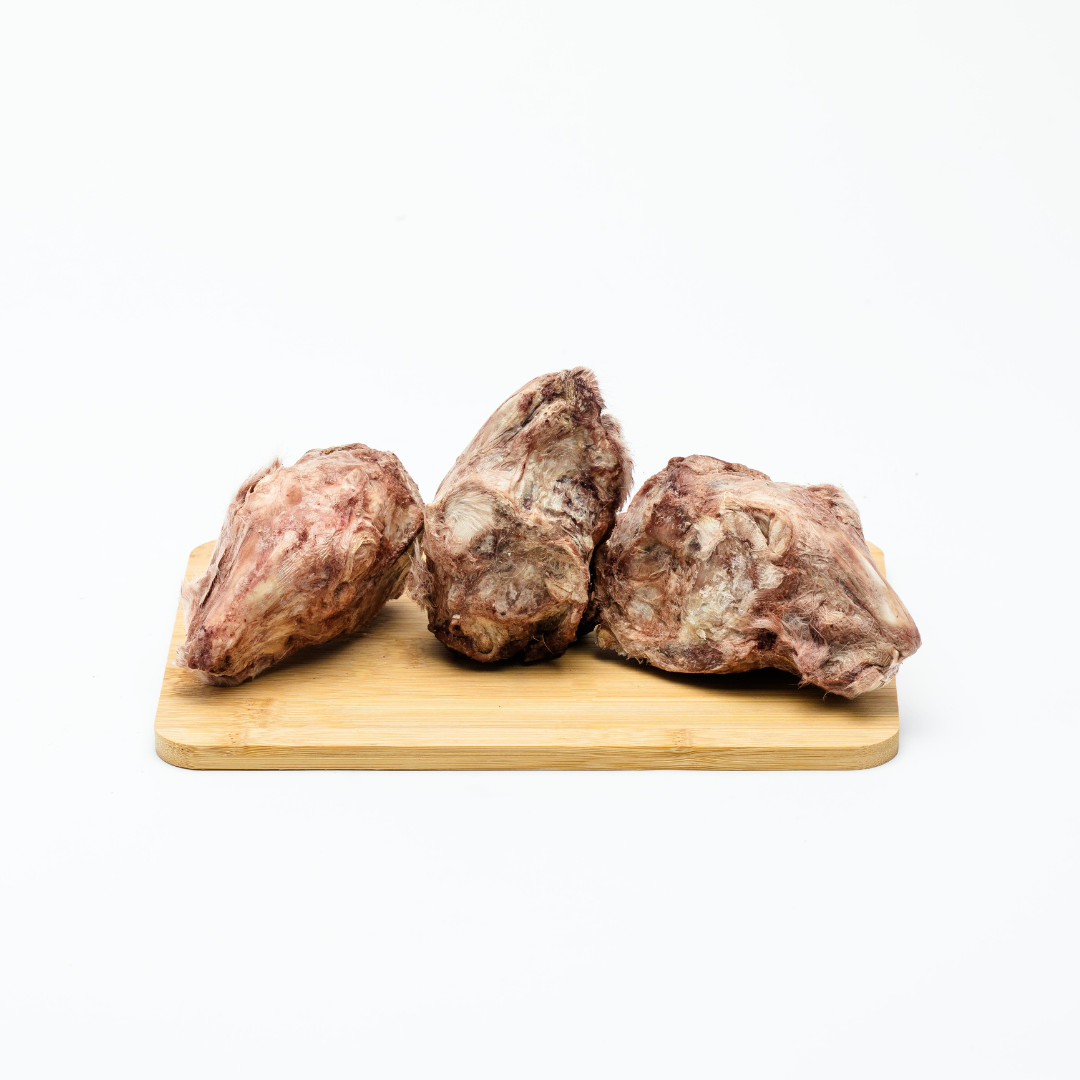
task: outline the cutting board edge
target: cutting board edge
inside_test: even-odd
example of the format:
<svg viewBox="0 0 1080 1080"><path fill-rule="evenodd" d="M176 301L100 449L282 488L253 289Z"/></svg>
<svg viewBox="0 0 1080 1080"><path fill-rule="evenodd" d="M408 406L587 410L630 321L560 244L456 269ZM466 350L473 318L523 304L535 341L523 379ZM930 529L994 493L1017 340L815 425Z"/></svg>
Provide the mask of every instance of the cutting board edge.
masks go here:
<svg viewBox="0 0 1080 1080"><path fill-rule="evenodd" d="M169 765L194 770L318 770L470 771L559 770L570 771L639 770L731 770L735 771L860 770L881 766L897 755L899 747L899 730L882 740L857 747L693 747L682 749L615 747L580 748L554 747L399 747L191 746L155 732L156 752Z"/></svg>

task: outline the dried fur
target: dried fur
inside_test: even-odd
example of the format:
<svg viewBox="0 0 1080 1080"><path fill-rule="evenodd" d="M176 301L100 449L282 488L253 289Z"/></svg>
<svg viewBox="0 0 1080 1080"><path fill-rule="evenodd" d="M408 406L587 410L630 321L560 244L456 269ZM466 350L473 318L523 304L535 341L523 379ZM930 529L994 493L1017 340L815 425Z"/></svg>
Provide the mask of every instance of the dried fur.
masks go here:
<svg viewBox="0 0 1080 1080"><path fill-rule="evenodd" d="M187 628L185 640L177 652L176 664L196 671L205 681L220 685L238 685L300 649L360 630L388 600L401 595L408 572L413 542L423 525L423 504L416 486L395 455L354 444L308 452L288 469L277 460L245 481L233 499L206 573L181 587Z"/></svg>
<svg viewBox="0 0 1080 1080"><path fill-rule="evenodd" d="M858 511L844 490L830 485L806 487L772 482L764 473L707 456L676 458L643 485L597 555L591 617L597 621L596 640L601 646L670 671L724 673L771 667L787 670L832 693L851 698L890 682L902 661L918 649L921 637L910 615L877 568L865 543Z"/></svg>
<svg viewBox="0 0 1080 1080"><path fill-rule="evenodd" d="M447 645L479 661L496 661L521 653L527 661L559 656L573 640L587 603L593 554L614 524L616 512L628 496L632 465L617 421L607 413L594 373L577 368L538 377L515 393L496 410L459 457L425 510L425 523L409 583L410 594L428 613L429 629Z"/></svg>

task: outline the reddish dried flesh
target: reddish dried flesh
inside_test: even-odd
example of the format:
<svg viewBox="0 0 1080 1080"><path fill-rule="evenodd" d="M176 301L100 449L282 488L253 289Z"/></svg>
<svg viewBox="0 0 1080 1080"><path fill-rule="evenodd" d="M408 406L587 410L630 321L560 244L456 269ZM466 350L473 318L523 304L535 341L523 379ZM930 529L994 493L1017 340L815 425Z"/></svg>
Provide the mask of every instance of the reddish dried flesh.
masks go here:
<svg viewBox="0 0 1080 1080"><path fill-rule="evenodd" d="M920 643L919 633L907 610L877 569L864 540L858 513L847 494L832 485L805 487L773 482L761 472L706 456L676 458L643 485L597 555L591 615L596 618L598 644L670 671L724 673L767 667L783 668L826 690L850 698L887 683Z"/></svg>
<svg viewBox="0 0 1080 1080"><path fill-rule="evenodd" d="M234 498L205 575L183 586L187 630L186 639L177 652L177 665L195 669L208 682L235 686L306 646L357 631L377 613L385 601L400 595L408 572L413 541L422 525L423 505L417 488L395 455L355 445L310 451L288 469L277 462L248 480Z"/></svg>
<svg viewBox="0 0 1080 1080"><path fill-rule="evenodd" d="M588 599L591 560L596 546L605 538L628 491L631 466L617 422L606 413L594 374L584 368L544 375L527 384L499 407L460 456L425 511L425 527L410 581L410 593L428 612L429 628L447 645L475 659L489 662L522 653L528 661L560 655L574 638Z"/></svg>

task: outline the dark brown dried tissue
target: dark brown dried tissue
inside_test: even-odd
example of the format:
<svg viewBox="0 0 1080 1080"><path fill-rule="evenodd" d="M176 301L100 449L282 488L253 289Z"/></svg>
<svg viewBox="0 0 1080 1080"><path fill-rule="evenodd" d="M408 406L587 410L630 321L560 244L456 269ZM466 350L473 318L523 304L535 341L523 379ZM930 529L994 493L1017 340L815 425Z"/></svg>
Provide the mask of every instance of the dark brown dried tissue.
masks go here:
<svg viewBox="0 0 1080 1080"><path fill-rule="evenodd" d="M806 487L772 482L764 473L706 456L676 457L639 490L597 556L592 614L598 621L595 638L601 646L675 672L728 673L767 667L783 668L828 691L851 699L892 680L901 662L920 647L920 635L909 613L879 572L864 541L859 514L845 491L830 485Z"/></svg>
<svg viewBox="0 0 1080 1080"><path fill-rule="evenodd" d="M476 660L492 662L520 654L528 661L559 656L576 637L589 597L591 565L595 549L607 535L630 487L631 464L618 423L607 412L594 374L582 367L537 377L508 398L486 422L444 478L432 503L428 504L409 583L410 595L427 611L430 630L448 646Z"/></svg>
<svg viewBox="0 0 1080 1080"><path fill-rule="evenodd" d="M386 601L401 595L409 568L412 545L423 523L423 504L417 487L395 455L355 444L308 452L287 469L277 461L245 482L233 500L206 573L183 587L182 594L187 624L186 639L177 652L177 665L194 669L205 680L218 685L237 685L305 647L355 632L369 622Z"/></svg>

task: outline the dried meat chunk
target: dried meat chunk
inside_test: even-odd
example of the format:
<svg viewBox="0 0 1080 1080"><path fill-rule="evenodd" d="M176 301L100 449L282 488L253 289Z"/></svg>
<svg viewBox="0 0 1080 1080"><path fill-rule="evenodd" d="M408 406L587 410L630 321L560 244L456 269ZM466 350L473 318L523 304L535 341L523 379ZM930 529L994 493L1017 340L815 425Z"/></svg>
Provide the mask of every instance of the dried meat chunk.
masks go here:
<svg viewBox="0 0 1080 1080"><path fill-rule="evenodd" d="M429 629L448 646L474 659L489 662L521 654L527 662L560 655L574 639L588 599L592 558L597 545L606 537L628 492L632 466L617 422L607 412L594 374L583 367L537 377L510 397L492 415L458 459L425 511L425 524L410 580L410 594L428 613Z"/></svg>
<svg viewBox="0 0 1080 1080"><path fill-rule="evenodd" d="M287 469L278 461L246 481L232 501L206 573L183 586L182 594L187 624L186 638L177 651L177 665L195 670L206 682L235 686L307 646L359 631L388 600L401 595L408 572L413 542L422 526L423 504L417 487L396 456L354 444L309 452Z"/></svg>
<svg viewBox="0 0 1080 1080"><path fill-rule="evenodd" d="M785 669L830 692L850 698L886 684L920 644L920 635L909 613L878 570L864 540L858 511L843 489L829 485L805 487L771 481L765 474L709 456L674 458L639 490L596 557L594 595L591 608L598 645L675 672L726 673L769 667Z"/></svg>

